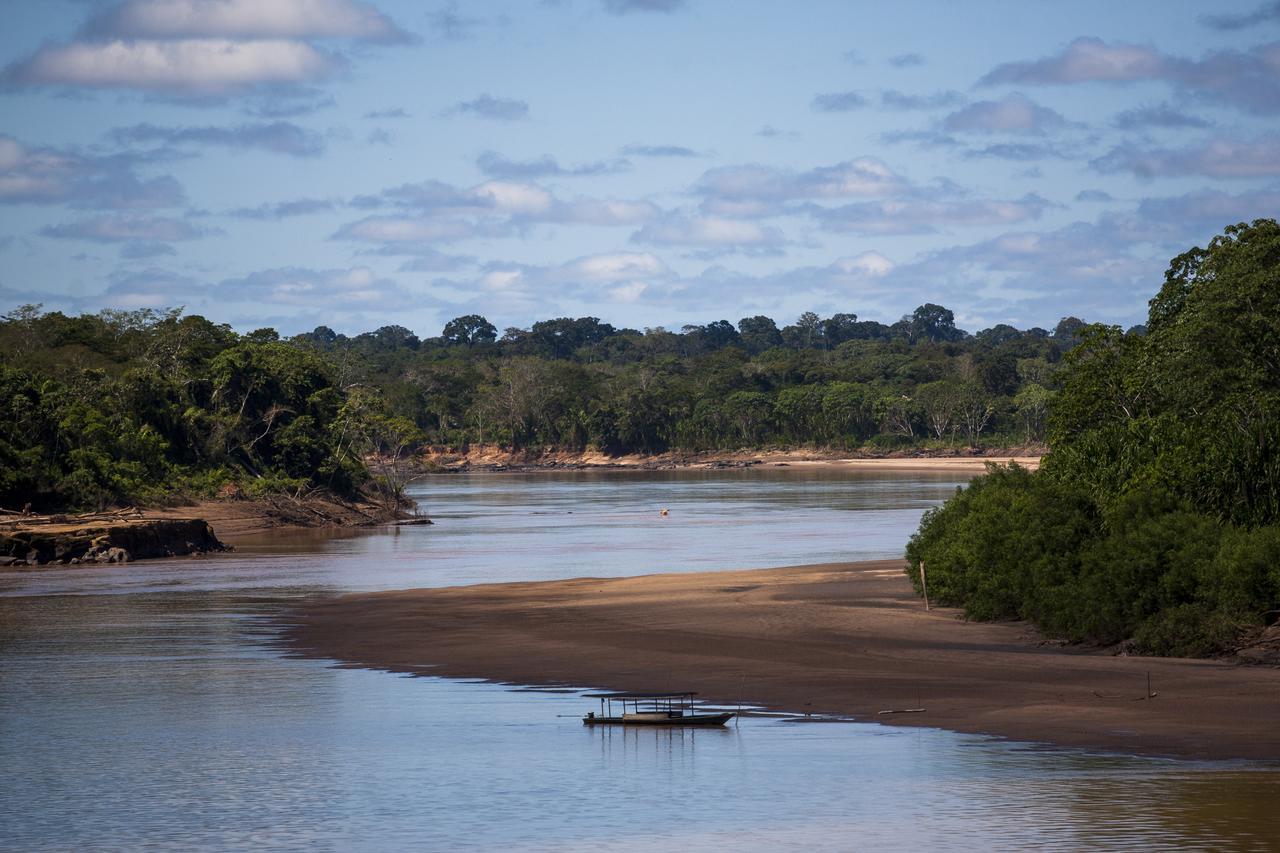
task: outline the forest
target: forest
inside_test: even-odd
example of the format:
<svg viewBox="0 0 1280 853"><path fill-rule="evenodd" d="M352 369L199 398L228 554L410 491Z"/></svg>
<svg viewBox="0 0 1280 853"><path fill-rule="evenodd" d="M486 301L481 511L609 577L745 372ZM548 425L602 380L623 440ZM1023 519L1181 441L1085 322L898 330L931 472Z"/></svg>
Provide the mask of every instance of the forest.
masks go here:
<svg viewBox="0 0 1280 853"><path fill-rule="evenodd" d="M976 619L1025 619L1064 641L1104 643L1156 654L1208 654L1228 650L1280 617L1280 226L1272 219L1231 226L1209 243L1173 258L1144 325L1124 329L1064 318L1051 330L1000 325L970 333L956 327L952 310L929 303L889 325L842 312L826 318L810 312L781 327L763 315L670 329L620 329L592 317L551 319L501 331L479 314L456 317L430 338L396 325L349 337L325 327L284 339L270 327L243 334L182 310L105 311L72 317L26 305L0 318L0 507L58 510L169 502L236 491L399 496L398 463L427 447L460 449L480 443L527 451L597 449L610 454L776 448L816 448L877 454L906 449L948 451L1048 445L1040 471L998 466L927 515L907 549L911 578L919 590L925 564L931 597Z"/></svg>
<svg viewBox="0 0 1280 853"><path fill-rule="evenodd" d="M1043 440L1065 353L1088 331L1084 321L1065 317L1052 331L998 326L970 334L956 327L952 310L928 303L891 325L839 313L824 319L810 312L781 327L764 315L681 328L618 329L595 318L558 318L500 332L478 314L454 318L433 338L394 325L349 337L325 327L284 339L269 327L244 334L182 310L106 311L74 317L25 305L0 319L0 508L72 509L210 495L231 483L248 492L323 489L340 494L394 488L387 465L425 446L458 449L485 443L519 450L596 448L609 454L808 447L881 453L904 448L952 449L1037 445Z"/></svg>
<svg viewBox="0 0 1280 853"><path fill-rule="evenodd" d="M928 512L907 550L912 580L921 592L921 565L931 599L963 607L968 619L1027 619L1052 638L1106 644L1161 655L1201 655L1239 650L1280 618L1280 228L1274 219L1230 226L1204 248L1194 248L1174 258L1150 307L1145 335L1128 335L1113 327L1090 326L1063 360L1048 417L1048 453L1039 472L997 466L942 506Z"/></svg>

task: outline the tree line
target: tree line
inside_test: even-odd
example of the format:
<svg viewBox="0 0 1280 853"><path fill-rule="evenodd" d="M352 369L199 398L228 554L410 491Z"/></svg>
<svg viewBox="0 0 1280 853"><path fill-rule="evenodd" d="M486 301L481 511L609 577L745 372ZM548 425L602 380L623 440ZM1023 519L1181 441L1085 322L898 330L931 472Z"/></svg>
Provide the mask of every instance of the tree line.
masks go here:
<svg viewBox="0 0 1280 853"><path fill-rule="evenodd" d="M399 325L348 337L323 326L285 339L269 327L240 335L226 325L177 310L107 311L74 317L28 305L0 317L0 507L87 508L116 502L159 500L174 492L204 494L234 482L255 490L325 488L341 494L388 486L395 467L368 465L428 445L457 449L491 443L516 450L597 448L612 454L808 446L875 450L1034 444L1043 440L1064 356L1088 326L1068 317L1051 330L1000 325L971 334L956 327L952 310L928 303L891 325L840 313L824 318L809 311L781 328L765 315L680 328L618 329L593 317L552 319L501 332L479 314L457 317L426 339Z"/></svg>

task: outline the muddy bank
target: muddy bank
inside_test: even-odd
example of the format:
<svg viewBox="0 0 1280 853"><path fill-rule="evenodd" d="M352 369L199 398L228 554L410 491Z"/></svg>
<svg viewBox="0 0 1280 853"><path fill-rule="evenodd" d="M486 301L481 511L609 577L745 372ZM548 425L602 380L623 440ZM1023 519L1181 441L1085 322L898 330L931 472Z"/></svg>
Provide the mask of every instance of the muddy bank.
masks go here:
<svg viewBox="0 0 1280 853"><path fill-rule="evenodd" d="M611 456L596 450L578 451L543 450L539 451L513 451L491 445L473 445L465 449L430 448L415 460L426 471L516 471L608 469L634 470L721 469L759 467L818 466L891 470L966 470L981 472L987 462L1015 462L1029 468L1038 468L1043 449L1033 446L996 449L969 454L952 451L905 450L875 455L831 450L801 450L721 451L701 453L676 452Z"/></svg>
<svg viewBox="0 0 1280 853"><path fill-rule="evenodd" d="M1110 751L1205 758L1280 759L1280 668L1200 660L1124 657L1044 643L1026 624L963 623L953 609L925 611L903 575L899 560L761 570L489 585L348 595L309 603L288 618L285 641L299 654L379 669L540 685L567 685L643 691L678 685L717 703L751 702L776 710L847 715L869 721L941 728ZM924 713L880 714L923 707Z"/></svg>
<svg viewBox="0 0 1280 853"><path fill-rule="evenodd" d="M101 563L122 563L140 559L183 556L224 551L229 548L218 539L210 525L204 519L178 517L158 518L141 515L75 517L59 516L29 517L0 523L0 565L15 566L70 565Z"/></svg>

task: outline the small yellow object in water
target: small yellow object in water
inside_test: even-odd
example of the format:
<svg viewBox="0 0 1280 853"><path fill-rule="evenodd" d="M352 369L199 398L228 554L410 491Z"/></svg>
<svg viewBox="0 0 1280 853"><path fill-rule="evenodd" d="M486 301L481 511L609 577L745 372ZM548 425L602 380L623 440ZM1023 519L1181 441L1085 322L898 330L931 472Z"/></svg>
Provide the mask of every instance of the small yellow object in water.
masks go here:
<svg viewBox="0 0 1280 853"><path fill-rule="evenodd" d="M668 516L669 514L669 509L665 508L664 508L660 510L660 515L664 517Z"/></svg>

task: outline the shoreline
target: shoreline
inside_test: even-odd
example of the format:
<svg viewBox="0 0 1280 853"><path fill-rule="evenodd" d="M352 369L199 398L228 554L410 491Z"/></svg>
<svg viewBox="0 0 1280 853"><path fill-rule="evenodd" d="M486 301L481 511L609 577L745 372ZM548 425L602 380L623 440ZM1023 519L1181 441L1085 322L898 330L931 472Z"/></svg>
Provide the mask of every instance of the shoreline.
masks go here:
<svg viewBox="0 0 1280 853"><path fill-rule="evenodd" d="M283 617L283 642L293 654L380 670L538 686L570 686L638 691L688 688L712 703L756 705L768 710L846 716L865 722L928 727L1108 752L1189 758L1273 760L1280 756L1280 729L1273 724L1280 693L1280 668L1188 659L1118 657L1096 649L1065 648L1044 641L1023 623L967 623L948 607L925 611L903 575L901 559L768 569L519 583L353 594L307 602ZM879 714L922 706L924 714ZM1146 697L1148 673L1155 696Z"/></svg>
<svg viewBox="0 0 1280 853"><path fill-rule="evenodd" d="M672 451L658 454L633 454L610 456L598 451L511 451L489 445L473 445L465 451L434 449L416 459L427 467L426 473L489 472L530 472L564 470L681 470L786 467L913 471L953 471L982 472L987 463L1015 463L1034 470L1039 467L1043 455L1038 448L1022 447L998 449L979 454L915 450L896 451L882 455L863 455L856 452L820 450L748 450L693 453Z"/></svg>
<svg viewBox="0 0 1280 853"><path fill-rule="evenodd" d="M279 529L319 529L327 527L354 528L374 527L414 519L411 508L392 509L380 503L356 503L329 497L315 497L295 499L285 494L260 498L231 498L200 500L188 505L144 509L147 518L183 518L196 517L208 522L219 538L232 544L240 538L259 536Z"/></svg>

